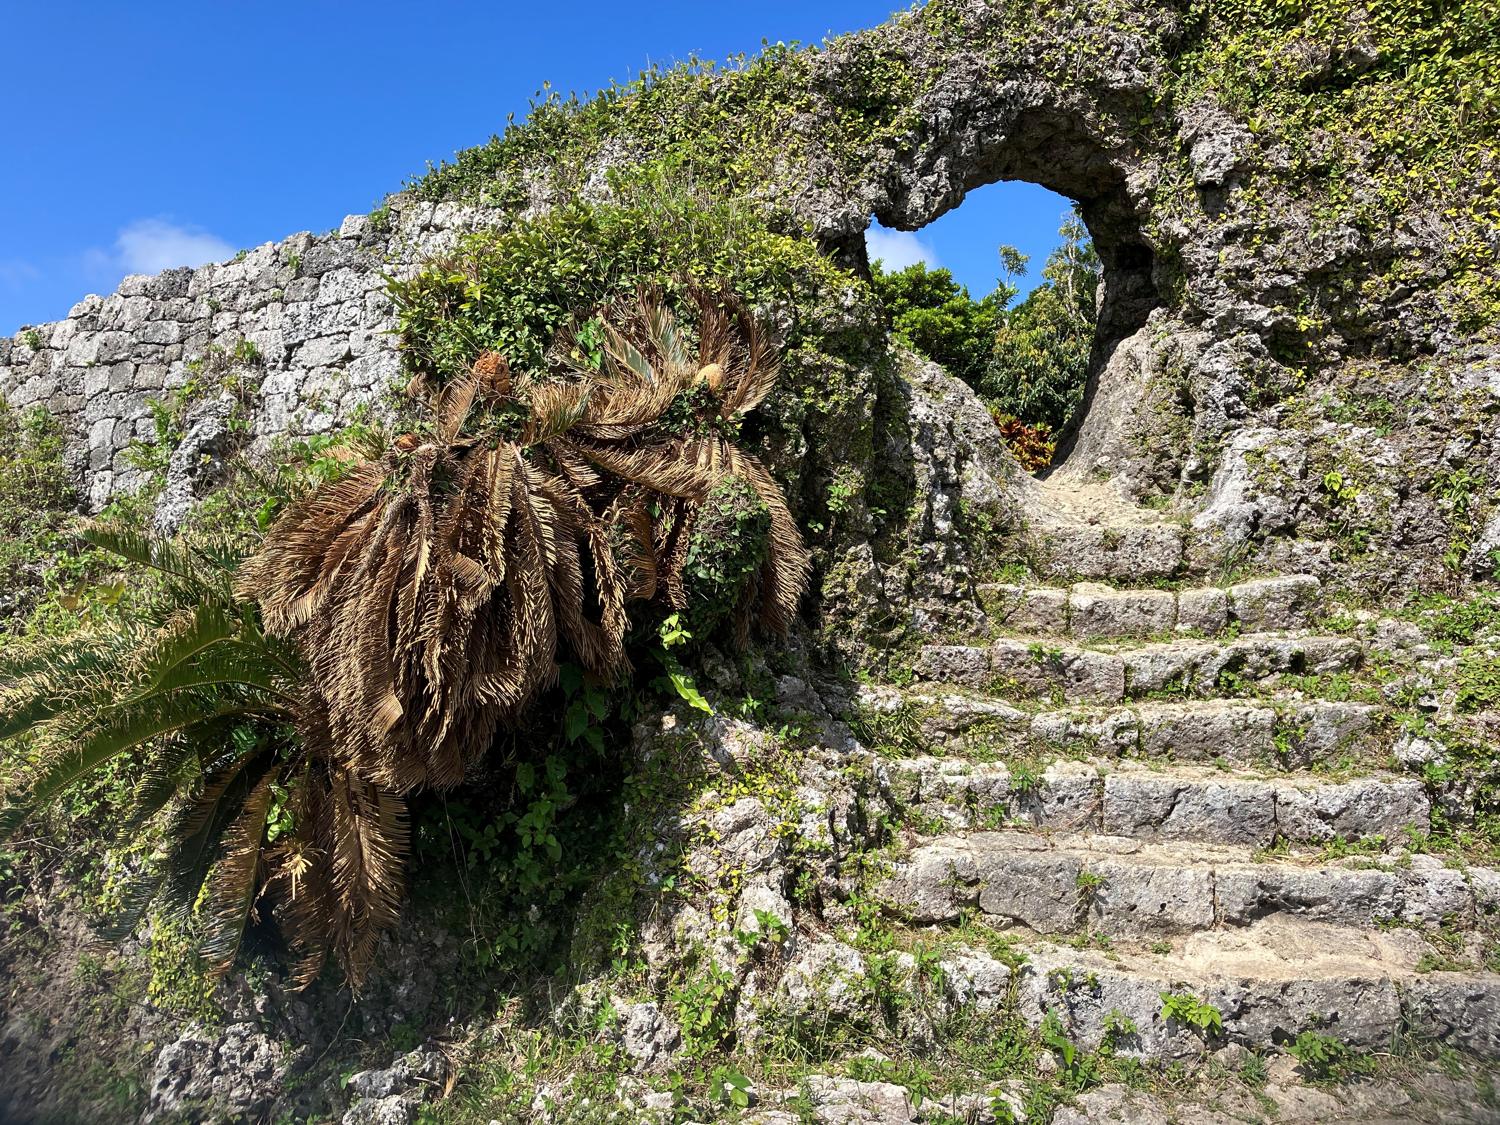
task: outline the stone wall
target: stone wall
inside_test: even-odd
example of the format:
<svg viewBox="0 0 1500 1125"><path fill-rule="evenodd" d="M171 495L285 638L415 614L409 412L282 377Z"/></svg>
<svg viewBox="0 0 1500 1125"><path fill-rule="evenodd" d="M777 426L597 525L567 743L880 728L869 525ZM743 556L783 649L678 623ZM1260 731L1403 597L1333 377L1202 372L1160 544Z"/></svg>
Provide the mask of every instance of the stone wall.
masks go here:
<svg viewBox="0 0 1500 1125"><path fill-rule="evenodd" d="M328 430L348 419L360 404L376 401L399 374L393 311L383 276L413 269L414 264L453 245L461 233L483 224L487 211L394 199L378 222L365 215L349 215L337 230L320 236L304 232L250 250L225 263L125 278L114 295L84 297L62 321L21 330L0 342L0 392L14 408L43 404L67 427L68 445L91 511L138 486L142 475L126 455L131 442L155 434L149 403L189 384L195 363L218 349L238 368L249 394L250 430L262 444L282 435L303 436Z"/></svg>

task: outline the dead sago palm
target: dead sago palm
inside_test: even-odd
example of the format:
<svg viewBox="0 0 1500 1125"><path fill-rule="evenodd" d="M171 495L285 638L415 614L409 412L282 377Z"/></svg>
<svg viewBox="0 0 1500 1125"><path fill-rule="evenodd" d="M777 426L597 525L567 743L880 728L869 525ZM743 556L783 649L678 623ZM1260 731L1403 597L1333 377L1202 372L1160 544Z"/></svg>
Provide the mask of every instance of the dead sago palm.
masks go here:
<svg viewBox="0 0 1500 1125"><path fill-rule="evenodd" d="M762 400L775 380L770 354L747 317L731 317L705 297L698 300L700 344L695 358L669 309L648 297L626 311L606 310L602 353L595 363L562 364L545 379L514 380L504 359L489 352L433 398L424 428L287 511L240 574L239 590L259 601L269 633L297 638L327 709L331 737L353 769L397 791L454 786L491 743L497 724L513 719L555 678L561 650L604 681L625 669L626 602L661 594L675 607L686 601L682 575L695 521L715 488L730 477L745 481L769 515L769 540L745 591L734 591L737 609L773 631L786 629L808 577L809 555L770 473L732 441L738 419Z"/></svg>
<svg viewBox="0 0 1500 1125"><path fill-rule="evenodd" d="M72 636L0 665L0 738L26 750L34 764L0 811L0 834L8 834L46 802L124 757L140 772L131 823L166 817L165 851L136 882L121 928L130 929L159 890L181 912L199 905L210 963L226 969L256 914L275 918L298 957L297 979L310 981L331 952L356 988L372 962L379 933L397 918L408 849L405 795L421 787L450 788L556 676L565 657L605 683L627 670L628 606L656 600L711 625L728 616L742 637L753 623L775 633L789 626L809 576L809 555L772 475L737 443L739 422L772 389L774 358L749 318L696 296L697 349L668 309L652 297L599 312L601 346L579 361L578 339L561 341L546 377L514 378L502 356L483 353L464 377L431 394L422 424L289 507L249 561L99 532L90 538L154 573L161 592L143 624L82 641Z"/></svg>

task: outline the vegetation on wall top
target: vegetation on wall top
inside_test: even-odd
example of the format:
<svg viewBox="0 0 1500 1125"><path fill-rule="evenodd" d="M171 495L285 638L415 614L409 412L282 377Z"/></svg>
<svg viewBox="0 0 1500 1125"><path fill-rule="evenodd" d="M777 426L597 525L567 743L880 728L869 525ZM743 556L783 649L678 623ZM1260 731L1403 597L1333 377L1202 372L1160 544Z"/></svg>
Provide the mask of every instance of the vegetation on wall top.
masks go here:
<svg viewBox="0 0 1500 1125"><path fill-rule="evenodd" d="M1471 329L1500 321L1495 231L1500 222L1500 147L1494 126L1500 110L1500 17L1486 0L1392 0L1375 6L1350 0L1246 0L1188 5L1074 2L974 4L961 0L930 0L878 30L837 37L820 46L775 45L722 67L694 60L584 98L547 91L526 121L415 180L408 189L419 198L485 202L519 210L538 199L567 199L585 182L592 162L615 168L620 177L662 177L754 203L769 224L794 231L801 197L827 189L858 196L864 180L922 146L921 107L953 60L981 58L989 73L1052 82L1067 90L1099 89L1129 43L1129 54L1162 62L1130 96L1130 142L1142 157L1165 159L1144 228L1165 262L1180 244L1182 225L1221 221L1203 207L1187 162L1177 114L1202 99L1221 104L1254 134L1256 153L1241 170L1239 237L1255 238L1256 219L1284 203L1283 188L1307 201L1320 229L1351 228L1387 245L1390 215L1405 213L1442 228L1445 262L1392 259L1377 251L1339 283L1305 295L1304 332L1401 287L1446 285L1445 311Z"/></svg>

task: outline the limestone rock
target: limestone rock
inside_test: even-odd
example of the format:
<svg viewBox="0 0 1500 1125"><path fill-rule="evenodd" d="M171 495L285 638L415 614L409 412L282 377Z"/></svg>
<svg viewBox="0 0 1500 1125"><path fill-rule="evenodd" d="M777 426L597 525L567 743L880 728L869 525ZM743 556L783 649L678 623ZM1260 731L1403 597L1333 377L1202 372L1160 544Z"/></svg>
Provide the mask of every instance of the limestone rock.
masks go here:
<svg viewBox="0 0 1500 1125"><path fill-rule="evenodd" d="M253 1024L233 1023L215 1033L195 1024L186 1028L177 1040L164 1046L158 1054L150 1083L148 1108L143 1119L148 1123L172 1121L204 1114L225 1113L256 1117L266 1113L279 1095L287 1066L286 1050Z"/></svg>

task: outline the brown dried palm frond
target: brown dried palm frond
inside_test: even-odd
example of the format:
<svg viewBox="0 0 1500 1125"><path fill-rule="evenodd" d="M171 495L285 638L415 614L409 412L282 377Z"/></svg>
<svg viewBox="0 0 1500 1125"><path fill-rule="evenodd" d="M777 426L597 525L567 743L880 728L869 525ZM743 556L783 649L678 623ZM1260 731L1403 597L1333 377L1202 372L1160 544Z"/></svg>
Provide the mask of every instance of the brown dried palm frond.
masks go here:
<svg viewBox="0 0 1500 1125"><path fill-rule="evenodd" d="M737 301L694 288L688 291L696 313L698 345L693 351L670 308L654 292L642 291L634 302L600 310L605 337L599 371L578 367L582 375L600 384L582 421L552 446L564 457L585 459L600 471L657 496L661 513L649 539L656 557L655 577L671 606L684 609L687 598L681 574L700 506L719 481L733 475L748 482L770 512L770 540L765 560L745 597L738 625L742 635L750 617L769 633L787 630L810 577L811 558L777 484L759 460L735 445L733 421L758 406L774 386L778 371L776 351L755 320ZM703 388L709 393L693 402L701 418L691 435L660 434L662 419L684 396ZM574 341L565 341L560 354L584 354Z"/></svg>
<svg viewBox="0 0 1500 1125"><path fill-rule="evenodd" d="M269 873L263 893L296 959L292 975L294 987L304 987L316 979L331 954L354 990L358 992L373 963L378 937L397 920L405 883L405 870L410 844L405 800L391 791L359 777L333 760L330 752L309 763L299 781L293 813L294 831L267 851Z"/></svg>
<svg viewBox="0 0 1500 1125"><path fill-rule="evenodd" d="M776 350L757 322L741 305L726 298L715 299L700 291L694 291L693 296L699 311L699 372L720 401L720 416L726 419L748 413L761 403L774 387L780 369Z"/></svg>
<svg viewBox="0 0 1500 1125"><path fill-rule="evenodd" d="M546 468L527 452L526 438L545 449L581 415L592 388L574 383L534 387L534 409L517 440L482 445L461 429L474 410L500 402L510 385L502 364L477 365L473 376L447 387L434 405L432 436L399 441L380 463L367 465L289 510L240 574L240 591L261 602L271 632L296 635L310 665L315 689L327 706L330 737L344 761L362 777L398 792L459 783L469 765L488 748L497 724L514 718L555 676L560 643L590 672L609 679L624 668L625 590L611 534L584 494L599 478L582 457L560 466L564 445Z"/></svg>

